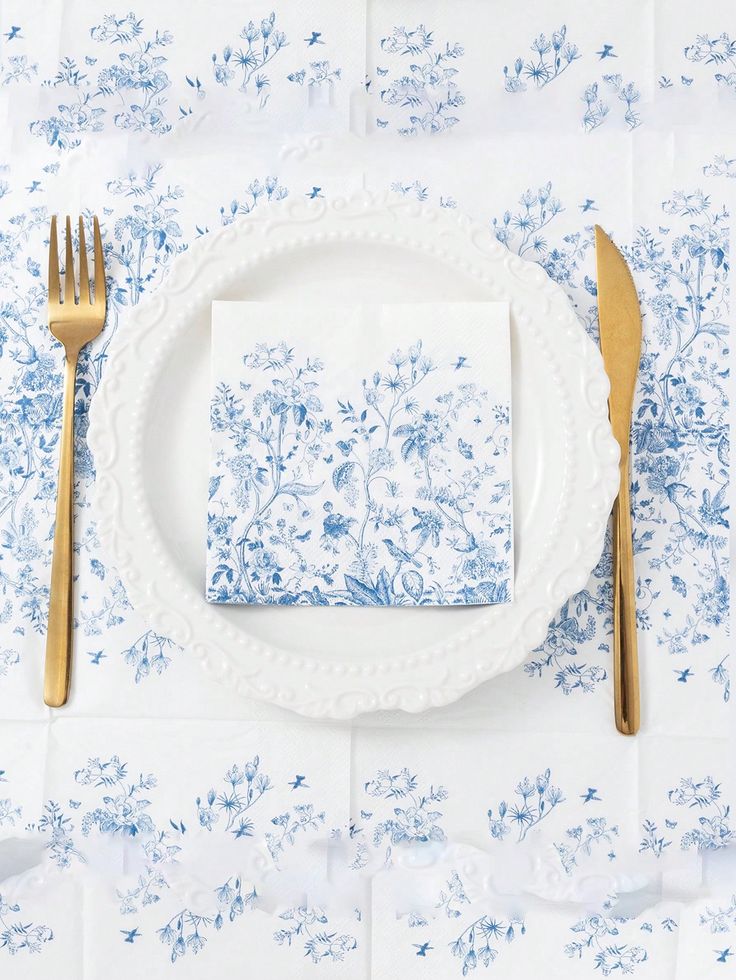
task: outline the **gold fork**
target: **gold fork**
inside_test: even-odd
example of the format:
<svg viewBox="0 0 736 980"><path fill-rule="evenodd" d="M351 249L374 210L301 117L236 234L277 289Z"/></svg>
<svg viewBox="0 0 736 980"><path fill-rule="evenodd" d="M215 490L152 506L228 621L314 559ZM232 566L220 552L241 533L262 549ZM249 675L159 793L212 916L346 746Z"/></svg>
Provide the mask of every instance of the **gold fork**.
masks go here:
<svg viewBox="0 0 736 980"><path fill-rule="evenodd" d="M79 217L79 295L76 299L72 232L70 217L66 216L66 238L63 300L61 294L56 216L52 216L49 249L48 318L50 332L64 347L66 360L55 530L52 562L44 685L44 701L48 706L59 707L68 700L71 672L73 604L72 600L74 448L73 441L76 370L80 351L90 341L99 335L104 325L106 306L106 290L103 251L98 219L94 216L94 296L90 296L90 285L83 219Z"/></svg>

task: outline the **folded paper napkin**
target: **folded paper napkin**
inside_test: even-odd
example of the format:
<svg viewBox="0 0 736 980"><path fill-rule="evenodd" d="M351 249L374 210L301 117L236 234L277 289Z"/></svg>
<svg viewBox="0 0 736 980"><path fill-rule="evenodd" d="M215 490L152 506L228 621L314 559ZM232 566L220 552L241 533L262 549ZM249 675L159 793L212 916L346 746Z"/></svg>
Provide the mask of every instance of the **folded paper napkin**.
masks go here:
<svg viewBox="0 0 736 980"><path fill-rule="evenodd" d="M261 303L217 302L213 304L212 351L211 458L208 513L207 597L211 602L369 606L482 604L511 601L513 580L509 324L508 306L500 303L413 304L307 307Z"/></svg>

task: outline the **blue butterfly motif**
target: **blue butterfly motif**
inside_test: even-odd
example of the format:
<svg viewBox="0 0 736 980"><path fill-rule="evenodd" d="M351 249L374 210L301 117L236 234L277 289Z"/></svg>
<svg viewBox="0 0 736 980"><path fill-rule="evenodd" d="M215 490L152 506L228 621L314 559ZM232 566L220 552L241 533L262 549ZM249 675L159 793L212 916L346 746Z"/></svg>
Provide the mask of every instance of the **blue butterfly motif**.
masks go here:
<svg viewBox="0 0 736 980"><path fill-rule="evenodd" d="M619 56L615 54L613 49L613 45L604 43L601 51L597 51L596 53L599 57L599 60L602 60L606 58L612 57L614 58Z"/></svg>

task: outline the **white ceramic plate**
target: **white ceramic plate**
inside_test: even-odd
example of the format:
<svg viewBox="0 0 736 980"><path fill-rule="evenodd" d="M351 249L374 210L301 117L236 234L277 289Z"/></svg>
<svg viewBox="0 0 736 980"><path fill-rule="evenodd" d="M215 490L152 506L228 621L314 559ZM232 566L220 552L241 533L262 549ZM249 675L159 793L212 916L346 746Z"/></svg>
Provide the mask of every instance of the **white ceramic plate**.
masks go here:
<svg viewBox="0 0 736 980"><path fill-rule="evenodd" d="M418 204L362 196L348 201L281 202L196 241L176 262L164 284L126 320L113 341L103 383L94 399L89 437L96 464L98 530L135 605L151 625L201 657L208 671L239 691L310 715L347 718L376 709L420 710L452 701L484 680L518 665L545 636L547 625L567 597L583 587L601 552L606 522L618 485L618 451L607 418L608 383L598 350L586 334L563 291L538 267L506 251L488 230L454 213L432 211ZM515 597L512 604L493 607L363 609L211 605L204 600L207 498L210 305L213 298L320 302L326 298L335 303L361 301L508 300L512 328Z"/></svg>

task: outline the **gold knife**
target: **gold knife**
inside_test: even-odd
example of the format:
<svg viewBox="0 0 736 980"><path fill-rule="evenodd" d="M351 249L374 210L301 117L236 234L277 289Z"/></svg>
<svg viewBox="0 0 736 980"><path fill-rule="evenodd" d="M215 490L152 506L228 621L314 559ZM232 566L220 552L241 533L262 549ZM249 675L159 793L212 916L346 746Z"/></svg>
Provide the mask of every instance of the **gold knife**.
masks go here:
<svg viewBox="0 0 736 980"><path fill-rule="evenodd" d="M613 647L614 693L616 727L622 734L633 735L639 730L640 709L636 617L636 581L634 573L632 526L630 498L629 445L632 409L641 352L642 326L638 295L627 263L605 232L596 224L595 233L600 344L605 368L610 381L609 412L613 432L621 450L619 491L613 510Z"/></svg>

